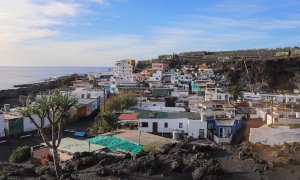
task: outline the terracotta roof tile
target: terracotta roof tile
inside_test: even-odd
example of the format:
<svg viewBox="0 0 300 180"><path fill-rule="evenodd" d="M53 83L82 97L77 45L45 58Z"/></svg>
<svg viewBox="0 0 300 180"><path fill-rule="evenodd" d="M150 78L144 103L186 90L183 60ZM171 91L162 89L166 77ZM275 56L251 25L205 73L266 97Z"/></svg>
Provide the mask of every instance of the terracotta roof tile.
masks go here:
<svg viewBox="0 0 300 180"><path fill-rule="evenodd" d="M138 120L138 114L137 113L133 113L127 114L129 113L123 113L125 114L121 114L118 118L120 121L125 120Z"/></svg>

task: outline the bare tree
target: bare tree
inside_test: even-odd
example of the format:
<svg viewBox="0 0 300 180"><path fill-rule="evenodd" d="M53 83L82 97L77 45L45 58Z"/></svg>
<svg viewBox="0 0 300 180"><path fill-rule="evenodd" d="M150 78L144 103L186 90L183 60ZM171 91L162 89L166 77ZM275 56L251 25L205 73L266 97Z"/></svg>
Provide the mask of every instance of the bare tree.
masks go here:
<svg viewBox="0 0 300 180"><path fill-rule="evenodd" d="M71 108L77 106L78 98L72 97L69 93L64 95L57 91L53 92L48 95L43 95L39 98L33 103L27 103L25 107L18 109L18 112L25 117L28 117L37 128L42 137L43 140L47 146L53 150L53 155L54 165L57 178L60 176L60 172L58 152L57 150L61 142L62 136L62 127L65 121L67 120L68 114ZM46 118L49 121L52 133L51 142L49 139L44 130L45 126L45 122ZM39 122L33 118L33 113L39 117Z"/></svg>

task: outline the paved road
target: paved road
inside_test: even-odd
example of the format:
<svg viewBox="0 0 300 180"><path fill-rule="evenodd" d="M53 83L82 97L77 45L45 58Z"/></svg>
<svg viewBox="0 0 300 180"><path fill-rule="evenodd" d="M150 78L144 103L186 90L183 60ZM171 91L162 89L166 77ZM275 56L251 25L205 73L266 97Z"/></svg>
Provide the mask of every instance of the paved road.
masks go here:
<svg viewBox="0 0 300 180"><path fill-rule="evenodd" d="M43 142L41 137L37 135L33 135L35 136L27 137L22 139L18 139L4 143L0 144L0 162L3 161L8 161L9 157L13 150L20 146L29 145L27 146L32 146L37 145ZM81 121L73 123L67 126L67 129L74 129L82 131L86 130L93 122L95 120L91 119L89 120ZM69 133L63 133L63 137L71 137L76 138Z"/></svg>

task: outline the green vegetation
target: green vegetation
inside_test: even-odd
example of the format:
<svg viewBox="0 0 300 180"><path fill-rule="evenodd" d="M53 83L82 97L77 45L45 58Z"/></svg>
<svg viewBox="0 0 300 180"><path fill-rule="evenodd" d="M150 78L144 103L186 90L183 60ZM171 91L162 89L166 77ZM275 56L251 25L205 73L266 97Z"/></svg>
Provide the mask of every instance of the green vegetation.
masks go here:
<svg viewBox="0 0 300 180"><path fill-rule="evenodd" d="M69 86L73 84L71 83L77 79L77 74L73 74L70 76L63 77L61 81L63 87L64 86Z"/></svg>
<svg viewBox="0 0 300 180"><path fill-rule="evenodd" d="M9 158L9 161L12 163L22 163L28 160L29 160L30 156L31 150L29 146L21 146L19 147L13 151Z"/></svg>
<svg viewBox="0 0 300 180"><path fill-rule="evenodd" d="M96 120L90 128L89 130L89 134L93 135L97 135L112 131L113 130L115 130L117 126L117 118L112 112L108 111L107 111L105 112L104 112L100 115L97 116Z"/></svg>
<svg viewBox="0 0 300 180"><path fill-rule="evenodd" d="M111 97L106 101L106 105L105 110L108 111L122 111L129 108L137 105L137 98L132 94L123 94L119 95L116 95Z"/></svg>
<svg viewBox="0 0 300 180"><path fill-rule="evenodd" d="M53 149L53 156L56 175L59 179L60 173L59 160L57 148L59 147L61 141L62 135L62 127L64 123L67 119L70 109L77 105L78 99L68 94L62 95L60 92L56 91L48 95L44 95L39 98L33 103L27 103L25 107L18 109L19 113L25 117L28 117L31 121L37 128L41 135L45 143L49 148ZM50 141L47 136L44 130L45 126L45 119L49 120L52 132L52 140ZM40 118L37 122L33 117L33 115L36 115Z"/></svg>
<svg viewBox="0 0 300 180"><path fill-rule="evenodd" d="M153 144L149 144L144 146L143 147L143 151L147 153L149 153L153 151L157 148L157 145Z"/></svg>
<svg viewBox="0 0 300 180"><path fill-rule="evenodd" d="M232 86L228 89L229 93L233 96L233 98L235 101L239 98L243 99L243 95L242 92L243 88L239 86Z"/></svg>

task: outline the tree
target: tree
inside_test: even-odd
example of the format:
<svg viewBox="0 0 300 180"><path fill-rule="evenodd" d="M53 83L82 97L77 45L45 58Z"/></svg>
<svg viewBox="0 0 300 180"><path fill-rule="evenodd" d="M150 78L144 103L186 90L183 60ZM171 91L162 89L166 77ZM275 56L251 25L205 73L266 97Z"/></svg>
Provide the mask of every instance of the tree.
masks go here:
<svg viewBox="0 0 300 180"><path fill-rule="evenodd" d="M106 110L109 111L124 111L122 110L127 109L136 105L137 105L137 98L132 94L120 94L122 95L113 96L106 101Z"/></svg>
<svg viewBox="0 0 300 180"><path fill-rule="evenodd" d="M57 177L59 177L60 173L59 161L58 152L57 150L61 142L62 134L62 128L63 124L66 120L70 109L77 105L78 99L74 97L69 94L64 95L57 91L56 91L48 95L44 95L37 99L36 102L29 104L28 102L25 107L18 109L19 113L25 117L28 117L37 128L42 137L43 140L47 146L53 150L53 156L55 172ZM52 141L50 141L44 130L45 126L45 121L47 118L50 123L51 129L51 137ZM39 117L40 122L37 122L33 117L33 113Z"/></svg>
<svg viewBox="0 0 300 180"><path fill-rule="evenodd" d="M232 94L233 98L235 101L239 98L243 99L243 95L242 90L243 88L239 86L231 86L229 89L229 93Z"/></svg>
<svg viewBox="0 0 300 180"><path fill-rule="evenodd" d="M64 77L63 77L61 81L63 87L64 86L69 86L73 84L71 83L77 79L77 74L72 74L72 75Z"/></svg>
<svg viewBox="0 0 300 180"><path fill-rule="evenodd" d="M113 130L115 130L117 126L117 118L114 113L110 112L111 111L108 111L104 112L96 118L96 120L90 129L89 133L93 135L97 135L112 131Z"/></svg>

